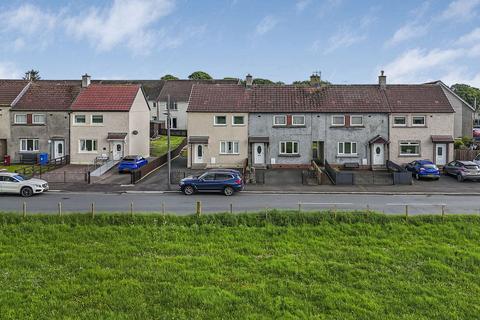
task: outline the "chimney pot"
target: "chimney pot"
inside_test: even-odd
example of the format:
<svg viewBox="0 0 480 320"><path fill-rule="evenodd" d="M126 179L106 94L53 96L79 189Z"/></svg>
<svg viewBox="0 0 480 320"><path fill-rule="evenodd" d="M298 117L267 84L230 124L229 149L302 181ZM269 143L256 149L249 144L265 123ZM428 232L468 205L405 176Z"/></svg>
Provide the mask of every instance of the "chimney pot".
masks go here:
<svg viewBox="0 0 480 320"><path fill-rule="evenodd" d="M251 74L247 74L245 82L247 88L248 87L252 87L253 83L253 78Z"/></svg>
<svg viewBox="0 0 480 320"><path fill-rule="evenodd" d="M381 72L378 78L379 84L380 89L385 90L386 88L387 83L386 82L386 76L383 69L382 71L381 69Z"/></svg>
<svg viewBox="0 0 480 320"><path fill-rule="evenodd" d="M310 77L310 85L314 87L320 87L321 83L321 79L319 74L317 73L313 73Z"/></svg>
<svg viewBox="0 0 480 320"><path fill-rule="evenodd" d="M86 73L82 77L82 88L85 88L89 86L91 82L91 76Z"/></svg>

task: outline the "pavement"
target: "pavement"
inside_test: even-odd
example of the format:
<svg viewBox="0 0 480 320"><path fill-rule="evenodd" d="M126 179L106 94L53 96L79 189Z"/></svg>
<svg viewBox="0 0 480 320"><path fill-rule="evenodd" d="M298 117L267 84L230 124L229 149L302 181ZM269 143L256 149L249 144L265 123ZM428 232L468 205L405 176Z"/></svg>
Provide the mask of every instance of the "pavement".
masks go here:
<svg viewBox="0 0 480 320"><path fill-rule="evenodd" d="M410 195L375 195L369 194L359 195L325 194L271 194L239 193L229 197L214 193L210 194L197 194L190 196L185 196L179 192L169 193L102 193L80 192L49 192L26 199L15 195L0 195L0 211L21 213L24 200L26 203L27 213L57 213L58 203L62 203L63 212L89 213L91 207L91 203L95 203L96 212L120 212L129 213L132 202L135 213L145 212L162 213L162 207L165 206L165 211L180 215L192 214L195 210L196 202L201 200L204 213L229 212L231 204L234 213L244 213L248 211L261 211L275 209L291 209L298 210L300 204L301 211L316 210L364 210L368 209L389 214L404 214L407 204L409 214L441 214L442 208L446 214L480 214L480 199L476 196Z"/></svg>

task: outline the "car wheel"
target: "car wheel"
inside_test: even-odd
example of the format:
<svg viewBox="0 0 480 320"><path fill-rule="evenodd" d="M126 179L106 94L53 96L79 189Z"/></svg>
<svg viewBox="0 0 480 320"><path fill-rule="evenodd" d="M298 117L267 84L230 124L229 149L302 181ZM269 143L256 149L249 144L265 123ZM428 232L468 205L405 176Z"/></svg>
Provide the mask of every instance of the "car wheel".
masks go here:
<svg viewBox="0 0 480 320"><path fill-rule="evenodd" d="M183 193L186 195L192 195L195 191L193 187L191 186L185 186L183 190Z"/></svg>
<svg viewBox="0 0 480 320"><path fill-rule="evenodd" d="M461 177L460 173L458 176L457 174L457 181L462 182L464 180L463 177L462 175Z"/></svg>
<svg viewBox="0 0 480 320"><path fill-rule="evenodd" d="M234 191L234 189L232 187L228 186L224 188L223 192L225 196L229 196L233 195Z"/></svg>
<svg viewBox="0 0 480 320"><path fill-rule="evenodd" d="M32 188L28 187L23 187L20 192L21 196L24 197L29 197L33 195L33 191Z"/></svg>
<svg viewBox="0 0 480 320"><path fill-rule="evenodd" d="M420 176L417 174L415 174L415 178L416 180L420 180Z"/></svg>

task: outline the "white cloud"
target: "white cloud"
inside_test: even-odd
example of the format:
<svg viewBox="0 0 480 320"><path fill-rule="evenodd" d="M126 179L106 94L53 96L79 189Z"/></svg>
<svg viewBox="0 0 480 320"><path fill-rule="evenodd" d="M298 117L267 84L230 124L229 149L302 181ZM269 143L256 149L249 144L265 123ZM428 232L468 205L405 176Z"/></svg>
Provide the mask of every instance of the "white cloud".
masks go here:
<svg viewBox="0 0 480 320"><path fill-rule="evenodd" d="M462 20L468 20L472 18L476 15L476 9L480 4L480 0L453 0L449 5L441 14L440 17L441 20L455 20L453 19Z"/></svg>
<svg viewBox="0 0 480 320"><path fill-rule="evenodd" d="M12 79L19 78L21 77L21 73L12 62L4 62L0 61L0 78L3 79Z"/></svg>
<svg viewBox="0 0 480 320"><path fill-rule="evenodd" d="M457 43L460 44L471 44L480 42L480 28L476 28L469 33L464 35L459 38Z"/></svg>
<svg viewBox="0 0 480 320"><path fill-rule="evenodd" d="M140 2L133 0L114 0L113 4L109 7L101 9L95 7L91 8L88 12L67 18L66 23L68 32L79 39L87 39L97 49L101 51L108 51L119 45L125 45L138 54L143 50L149 50L154 44L157 35L156 31L152 28L152 24L156 22L161 18L171 13L174 7L174 0L145 0Z"/></svg>
<svg viewBox="0 0 480 320"><path fill-rule="evenodd" d="M421 37L427 34L428 30L428 26L424 24L424 25L413 23L407 23L398 29L394 34L391 39L387 40L387 46L392 46L408 40Z"/></svg>
<svg viewBox="0 0 480 320"><path fill-rule="evenodd" d="M269 32L274 28L275 28L278 23L278 19L271 15L267 15L260 21L256 27L255 32L256 35L261 36Z"/></svg>
<svg viewBox="0 0 480 320"><path fill-rule="evenodd" d="M330 53L340 48L347 48L355 44L365 40L367 38L366 34L359 34L349 29L340 29L337 33L333 34L328 40L327 49L323 52L326 54ZM316 46L318 50L318 44L317 40L314 44L314 50Z"/></svg>
<svg viewBox="0 0 480 320"><path fill-rule="evenodd" d="M297 12L302 12L311 4L311 0L297 0L296 3L296 8Z"/></svg>

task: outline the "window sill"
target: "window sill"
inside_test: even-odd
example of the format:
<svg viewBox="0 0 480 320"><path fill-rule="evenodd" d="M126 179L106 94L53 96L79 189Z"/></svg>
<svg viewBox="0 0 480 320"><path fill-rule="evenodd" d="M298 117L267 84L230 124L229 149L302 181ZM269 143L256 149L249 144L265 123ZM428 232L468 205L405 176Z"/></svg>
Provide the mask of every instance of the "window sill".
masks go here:
<svg viewBox="0 0 480 320"><path fill-rule="evenodd" d="M33 124L24 123L26 124L14 123L13 126L44 126L47 124L34 124L32 123Z"/></svg>
<svg viewBox="0 0 480 320"><path fill-rule="evenodd" d="M242 127L247 125L245 124L232 124L232 126L237 127Z"/></svg>
<svg viewBox="0 0 480 320"><path fill-rule="evenodd" d="M280 154L277 156L282 157L301 157L301 155L299 154Z"/></svg>
<svg viewBox="0 0 480 320"><path fill-rule="evenodd" d="M219 153L220 156L237 156L241 154L238 153Z"/></svg>
<svg viewBox="0 0 480 320"><path fill-rule="evenodd" d="M363 125L361 126L357 125L353 126L351 125L349 126L330 126L330 128L348 129L362 129L366 127Z"/></svg>
<svg viewBox="0 0 480 320"><path fill-rule="evenodd" d="M80 151L77 153L82 154L98 154L98 151Z"/></svg>
<svg viewBox="0 0 480 320"><path fill-rule="evenodd" d="M271 127L276 128L306 128L306 125L274 125Z"/></svg>
<svg viewBox="0 0 480 320"><path fill-rule="evenodd" d="M339 158L357 158L360 156L357 154L346 155L344 154L337 154L336 157Z"/></svg>
<svg viewBox="0 0 480 320"><path fill-rule="evenodd" d="M214 124L215 127L225 127L228 125L224 124Z"/></svg>
<svg viewBox="0 0 480 320"><path fill-rule="evenodd" d="M404 158L411 157L420 157L420 154L399 154L399 157L406 157Z"/></svg>

